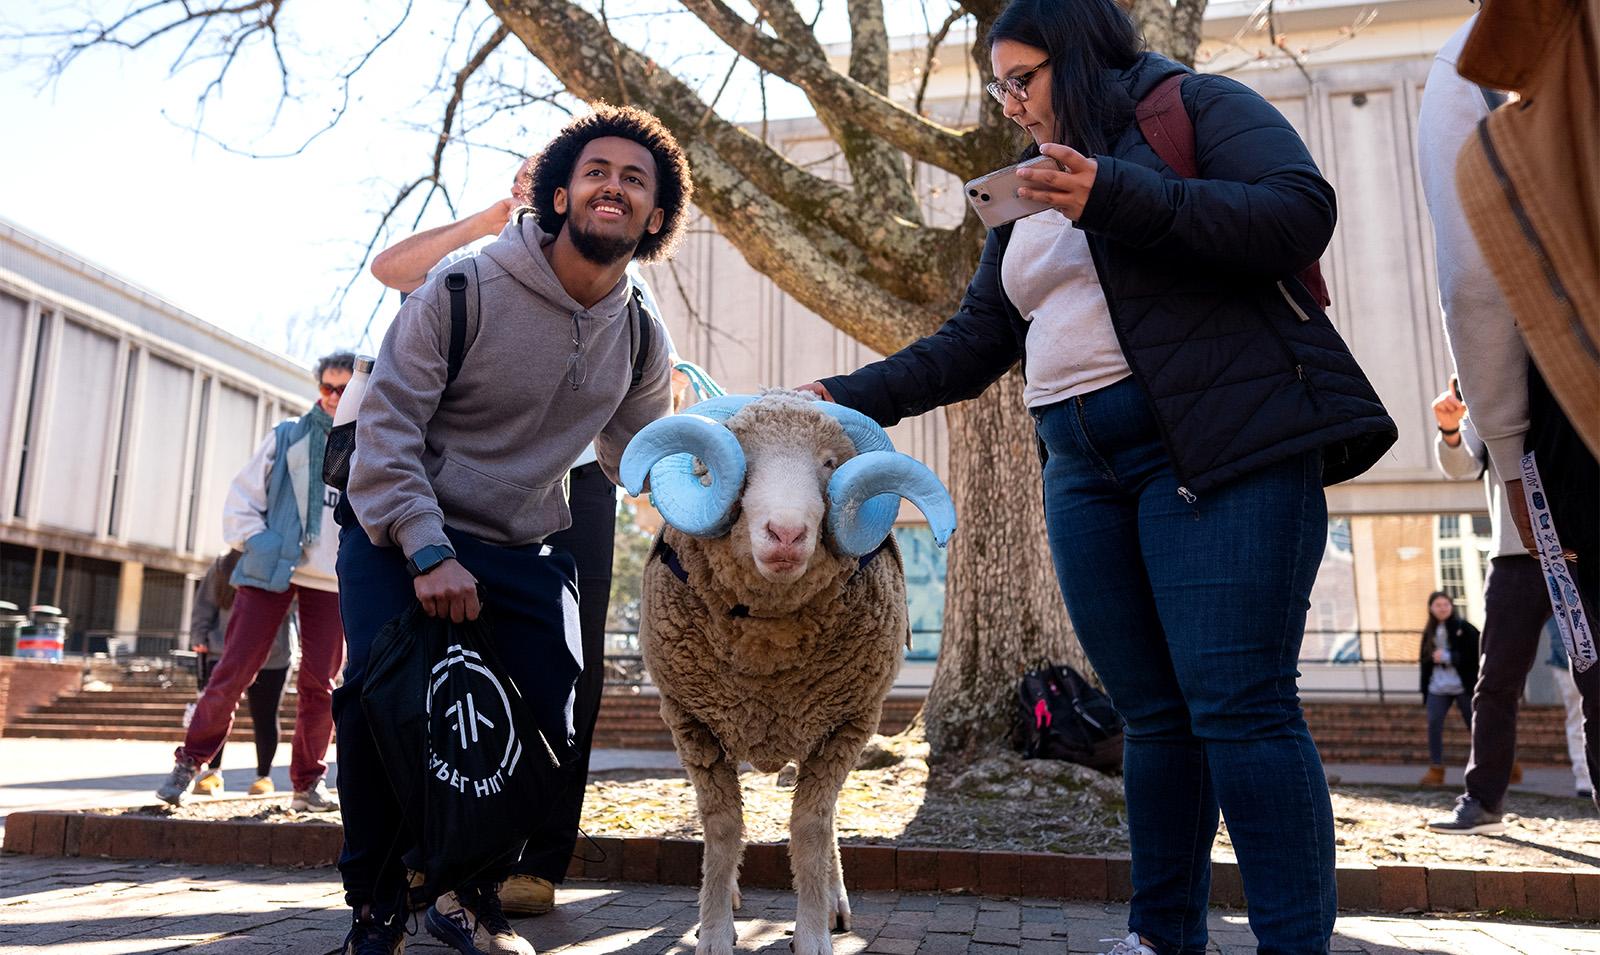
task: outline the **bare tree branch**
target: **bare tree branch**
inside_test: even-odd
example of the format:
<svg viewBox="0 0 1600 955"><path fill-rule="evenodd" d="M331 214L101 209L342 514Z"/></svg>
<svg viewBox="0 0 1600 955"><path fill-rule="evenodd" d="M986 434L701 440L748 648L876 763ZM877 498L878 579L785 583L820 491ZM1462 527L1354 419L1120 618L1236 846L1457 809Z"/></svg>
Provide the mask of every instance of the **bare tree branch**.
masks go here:
<svg viewBox="0 0 1600 955"><path fill-rule="evenodd" d="M414 0L410 0L393 24L337 75L340 103L329 120L290 150L273 152L239 148L202 130L205 110L213 94L221 92L232 66L250 43L264 36L270 48L279 76L279 95L268 127L275 125L285 104L294 97L290 88L291 71L283 55L278 27L284 0L247 0L196 7L190 0L156 0L131 9L113 23L34 35L38 37L60 36L70 40L65 50L53 57L49 75L59 76L76 58L94 46L111 46L135 51L184 27L193 26L193 30L168 67L172 76L186 67L218 59L221 65L197 97L195 119L181 123L163 109L163 116L176 125L232 154L255 158L286 158L298 155L337 125L349 109L353 81L377 52L391 40L410 17ZM164 15L170 18L145 26L146 19ZM209 49L200 50L201 40L210 37Z"/></svg>
<svg viewBox="0 0 1600 955"><path fill-rule="evenodd" d="M922 117L867 86L836 71L816 49L803 48L760 32L720 0L682 0L723 42L760 67L785 78L805 93L823 120L841 124L852 123L873 129L882 140L915 158L968 178L983 171L990 157L980 137L951 129ZM511 0L490 0L492 5L515 5Z"/></svg>
<svg viewBox="0 0 1600 955"><path fill-rule="evenodd" d="M842 126L834 137L843 145L857 193L865 200L915 222L922 222L921 205L913 190L905 155L871 129L852 122ZM852 36L849 75L852 80L887 98L889 90L890 59L888 38L881 0L847 0Z"/></svg>
<svg viewBox="0 0 1600 955"><path fill-rule="evenodd" d="M920 115L924 112L924 103L928 86L937 64L937 50L944 42L953 26L968 14L964 7L958 3L949 13L939 29L931 35L928 43L926 56L912 109Z"/></svg>
<svg viewBox="0 0 1600 955"><path fill-rule="evenodd" d="M717 223L719 231L734 243L752 267L765 274L801 304L820 314L828 314L830 323L877 351L888 353L932 330L946 316L942 308L929 308L891 294L882 285L823 254L805 232L804 222L753 187L751 183L701 140L686 145L696 176L698 205Z"/></svg>
<svg viewBox="0 0 1600 955"><path fill-rule="evenodd" d="M917 301L948 300L949 277L929 273L928 263L948 261L952 250L970 238L955 230L932 229L861 205L852 190L805 171L742 128L715 116L699 126L705 112L703 99L683 82L647 57L619 44L633 99L663 119L686 147L701 141L713 148L719 161L742 172L763 196L780 203L830 248L847 257L853 256L825 235L830 231L869 255L866 266ZM576 4L562 0L488 0L491 7L536 57L554 72L570 92L586 100L615 101L620 92L612 78L610 55L596 39L601 28L595 17Z"/></svg>

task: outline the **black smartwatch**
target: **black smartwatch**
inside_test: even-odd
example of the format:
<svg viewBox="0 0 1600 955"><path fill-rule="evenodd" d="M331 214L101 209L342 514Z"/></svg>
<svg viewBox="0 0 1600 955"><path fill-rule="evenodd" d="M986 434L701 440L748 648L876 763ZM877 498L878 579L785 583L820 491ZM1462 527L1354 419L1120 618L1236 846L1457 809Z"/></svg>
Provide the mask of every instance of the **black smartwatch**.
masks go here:
<svg viewBox="0 0 1600 955"><path fill-rule="evenodd" d="M453 559L457 556L452 548L447 545L427 545L411 555L407 562L407 569L413 577L421 576L429 572L446 560Z"/></svg>

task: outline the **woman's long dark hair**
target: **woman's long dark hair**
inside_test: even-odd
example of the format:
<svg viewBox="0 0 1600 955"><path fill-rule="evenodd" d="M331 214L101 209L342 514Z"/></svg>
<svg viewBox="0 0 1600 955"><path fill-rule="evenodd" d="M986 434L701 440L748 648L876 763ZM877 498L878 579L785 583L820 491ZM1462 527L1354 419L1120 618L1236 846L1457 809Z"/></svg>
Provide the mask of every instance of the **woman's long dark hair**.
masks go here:
<svg viewBox="0 0 1600 955"><path fill-rule="evenodd" d="M1130 67L1142 51L1142 41L1130 16L1113 0L1014 0L996 18L987 37L990 44L1006 39L1044 50L1050 59L1050 80L1057 135L1061 141L1087 156L1105 152L1108 147L1104 129L1109 118L1105 82L1106 71Z"/></svg>
<svg viewBox="0 0 1600 955"><path fill-rule="evenodd" d="M1448 593L1441 591L1434 591L1427 600L1428 616L1427 623L1423 629L1424 636L1432 636L1439 621L1432 614L1432 607L1435 600L1441 597L1450 599L1452 604L1451 616L1445 622L1452 632L1455 628L1448 625L1460 615L1459 607L1456 606L1455 599Z"/></svg>

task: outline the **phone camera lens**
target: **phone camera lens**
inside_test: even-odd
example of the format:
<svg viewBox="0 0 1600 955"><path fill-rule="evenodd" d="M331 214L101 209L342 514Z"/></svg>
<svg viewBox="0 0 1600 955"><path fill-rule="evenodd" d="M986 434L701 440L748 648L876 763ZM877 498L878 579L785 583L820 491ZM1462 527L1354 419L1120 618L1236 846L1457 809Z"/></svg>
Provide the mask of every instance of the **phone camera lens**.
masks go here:
<svg viewBox="0 0 1600 955"><path fill-rule="evenodd" d="M976 197L979 195L978 191L975 189L968 189L969 196Z"/></svg>
<svg viewBox="0 0 1600 955"><path fill-rule="evenodd" d="M990 196L986 193L980 195L980 199L985 202L990 201Z"/></svg>

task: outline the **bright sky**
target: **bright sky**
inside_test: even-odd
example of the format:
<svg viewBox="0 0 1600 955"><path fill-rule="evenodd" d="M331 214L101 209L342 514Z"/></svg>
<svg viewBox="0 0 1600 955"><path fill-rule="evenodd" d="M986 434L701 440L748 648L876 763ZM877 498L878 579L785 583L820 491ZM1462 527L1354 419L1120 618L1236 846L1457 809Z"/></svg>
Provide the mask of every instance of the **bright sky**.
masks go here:
<svg viewBox="0 0 1600 955"><path fill-rule="evenodd" d="M485 5L451 0L413 0L410 18L354 78L348 110L338 124L291 158L263 159L233 154L212 140L253 153L291 152L328 121L340 104L338 74L399 19L407 0L336 3L287 2L281 26L294 95L273 126L279 79L268 47L259 43L245 50L206 110L200 138L186 128L196 123L196 96L218 73L214 60L168 74L188 34L172 34L136 51L98 47L82 55L52 84L43 55L64 48L62 41L17 41L17 36L88 22L83 9L107 22L135 4L132 0L45 0L39 3L6 3L0 17L0 111L7 136L0 154L0 215L219 326L300 359L346 346L372 351L399 302L356 268L380 218L403 184L428 171L444 97L433 90L441 72L452 74L491 26ZM503 197L518 160L492 146L532 152L566 117L554 108L537 105L499 113L469 137L483 148L451 147L445 169L459 215L475 211ZM624 38L708 91L720 84L732 55L711 45L697 21L668 0L610 0L606 11ZM551 88L542 67L511 37L495 55L505 77L530 90ZM718 108L722 114L749 119L760 107L752 75L730 83ZM890 1L891 33L924 31L921 5ZM807 112L803 98L775 81L769 84L769 109L774 117ZM821 27L825 40L846 39L842 0L829 0ZM409 234L419 207L414 199L396 221L393 239ZM420 226L442 225L454 216L436 200ZM935 27L950 7L941 0L927 0ZM469 118L489 112L480 102ZM367 341L356 341L372 318ZM355 280L341 307L339 293ZM669 18L645 15L677 9Z"/></svg>

